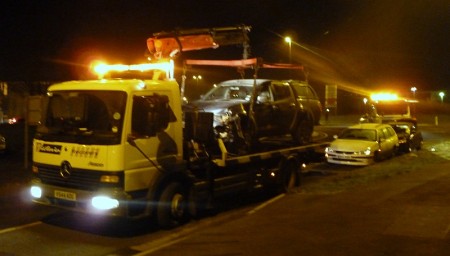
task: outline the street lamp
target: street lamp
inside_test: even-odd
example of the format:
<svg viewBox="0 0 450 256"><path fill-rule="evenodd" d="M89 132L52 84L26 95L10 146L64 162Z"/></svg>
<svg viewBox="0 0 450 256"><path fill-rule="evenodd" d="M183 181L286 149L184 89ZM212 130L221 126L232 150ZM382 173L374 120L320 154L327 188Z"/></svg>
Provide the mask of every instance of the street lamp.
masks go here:
<svg viewBox="0 0 450 256"><path fill-rule="evenodd" d="M288 42L289 48L289 63L291 63L292 59L291 51L292 47L291 49L292 43L292 39L289 37L285 37L284 39L287 44Z"/></svg>
<svg viewBox="0 0 450 256"><path fill-rule="evenodd" d="M417 89L416 87L411 87L411 91L413 94L413 95L414 100L416 96L415 96Z"/></svg>
<svg viewBox="0 0 450 256"><path fill-rule="evenodd" d="M440 93L439 91L439 95L441 99L441 103L443 103L443 98L444 100L445 93L441 91Z"/></svg>
<svg viewBox="0 0 450 256"><path fill-rule="evenodd" d="M202 78L202 76L200 75L195 76L194 74L193 79L196 80L196 84L198 88L199 79L200 81Z"/></svg>

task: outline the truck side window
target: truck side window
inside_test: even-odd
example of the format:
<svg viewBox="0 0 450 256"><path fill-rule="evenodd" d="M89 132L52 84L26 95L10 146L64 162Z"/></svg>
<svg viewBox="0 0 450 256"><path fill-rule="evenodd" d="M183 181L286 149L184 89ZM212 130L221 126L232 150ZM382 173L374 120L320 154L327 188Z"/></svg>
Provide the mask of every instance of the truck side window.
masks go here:
<svg viewBox="0 0 450 256"><path fill-rule="evenodd" d="M176 121L176 118L170 106L168 97L164 95L155 94L150 96L136 96L133 98L132 121L132 132L137 135L148 136L155 136L157 132L161 132L165 130L170 122Z"/></svg>
<svg viewBox="0 0 450 256"><path fill-rule="evenodd" d="M134 97L132 111L132 133L136 135L140 135L142 136L146 135L147 121L147 111L148 111L146 106L145 101L142 97Z"/></svg>

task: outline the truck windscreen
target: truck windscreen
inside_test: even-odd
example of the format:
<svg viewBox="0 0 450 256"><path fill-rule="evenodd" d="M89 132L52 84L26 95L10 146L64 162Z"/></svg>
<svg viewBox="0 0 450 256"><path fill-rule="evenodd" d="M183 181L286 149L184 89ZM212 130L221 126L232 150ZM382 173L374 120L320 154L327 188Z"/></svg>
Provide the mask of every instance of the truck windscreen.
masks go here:
<svg viewBox="0 0 450 256"><path fill-rule="evenodd" d="M403 102L398 102L394 103L379 103L375 105L377 110L378 114L383 116L386 115L405 115L409 114L409 106L407 103Z"/></svg>
<svg viewBox="0 0 450 256"><path fill-rule="evenodd" d="M39 126L36 134L37 138L48 140L54 140L84 144L94 144L107 145L120 143L120 139L123 123L123 119L126 102L126 93L119 91L57 91L49 94L46 104L45 116L43 125Z"/></svg>

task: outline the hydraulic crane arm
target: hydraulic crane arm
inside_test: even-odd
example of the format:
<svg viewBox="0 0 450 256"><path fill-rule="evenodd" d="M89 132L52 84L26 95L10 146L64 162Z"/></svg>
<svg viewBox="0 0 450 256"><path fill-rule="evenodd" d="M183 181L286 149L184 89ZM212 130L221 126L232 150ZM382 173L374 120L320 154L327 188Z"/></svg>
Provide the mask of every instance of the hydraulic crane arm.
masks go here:
<svg viewBox="0 0 450 256"><path fill-rule="evenodd" d="M174 58L183 51L187 51L207 49L214 49L220 46L243 44L244 48L244 59L247 58L249 43L248 33L252 27L241 25L243 26L202 29L177 30L170 32L164 32L154 33L153 36L147 39L147 46L152 58L156 59L169 58Z"/></svg>

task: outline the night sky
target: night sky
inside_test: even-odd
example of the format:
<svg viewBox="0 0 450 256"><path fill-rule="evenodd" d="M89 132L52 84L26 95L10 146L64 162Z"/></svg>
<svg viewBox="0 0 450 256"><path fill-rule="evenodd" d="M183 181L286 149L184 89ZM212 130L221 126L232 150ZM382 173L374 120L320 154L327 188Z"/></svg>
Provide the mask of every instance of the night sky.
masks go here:
<svg viewBox="0 0 450 256"><path fill-rule="evenodd" d="M312 80L324 83L334 83L360 86L366 88L409 88L414 85L420 90L433 90L450 89L449 54L450 2L446 0L277 0L218 0L214 1L128 0L124 1L112 0L62 0L10 1L1 0L0 8L0 81L30 81L84 79L87 75L86 68L91 60L101 58L112 63L129 63L143 62L146 49L146 39L156 32L187 28L225 27L243 24L253 27L250 33L251 56L260 57L269 62L289 62L288 46L282 39L288 35L292 37L292 61L307 66ZM179 58L238 59L242 57L242 48L237 46L226 46L215 50L187 53Z"/></svg>

